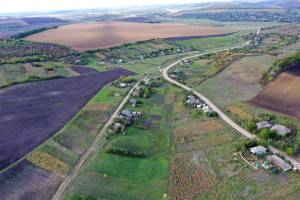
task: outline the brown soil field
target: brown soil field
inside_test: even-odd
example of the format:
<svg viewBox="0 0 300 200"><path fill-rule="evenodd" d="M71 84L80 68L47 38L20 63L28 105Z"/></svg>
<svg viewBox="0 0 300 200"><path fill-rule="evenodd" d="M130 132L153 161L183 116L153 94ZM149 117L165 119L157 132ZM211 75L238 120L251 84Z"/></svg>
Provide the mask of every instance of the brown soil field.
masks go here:
<svg viewBox="0 0 300 200"><path fill-rule="evenodd" d="M292 69L279 75L275 80L271 82L254 98L250 102L251 105L268 109L300 119L300 63Z"/></svg>
<svg viewBox="0 0 300 200"><path fill-rule="evenodd" d="M122 44L158 38L168 38L190 36L200 36L221 34L228 33L223 29L206 25L191 25L176 23L160 23L156 24L123 22L101 22L97 23L81 23L62 26L61 27L32 35L26 38L28 40L38 42L48 42L62 45L70 47L76 50L82 51L99 48L105 48L122 45Z"/></svg>

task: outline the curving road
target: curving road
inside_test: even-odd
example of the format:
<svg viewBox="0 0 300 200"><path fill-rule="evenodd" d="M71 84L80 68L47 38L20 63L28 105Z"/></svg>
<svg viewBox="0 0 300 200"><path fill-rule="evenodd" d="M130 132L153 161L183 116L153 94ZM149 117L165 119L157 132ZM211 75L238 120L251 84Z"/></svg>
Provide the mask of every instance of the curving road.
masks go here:
<svg viewBox="0 0 300 200"><path fill-rule="evenodd" d="M198 97L215 111L217 112L220 117L221 118L230 126L241 134L250 139L256 140L260 139L254 135L240 126L236 123L229 117L219 108L209 99L203 95L189 87L176 81L169 77L168 72L171 68L175 66L184 60L186 60L197 57L205 55L212 53L215 53L223 51L236 49L249 45L251 41L249 41L243 45L231 48L223 49L206 53L200 53L188 56L181 59L169 65L163 69L162 70L162 74L163 78L169 82L178 86L188 91L192 92ZM285 157L286 160L290 161L293 166L297 169L300 170L300 162L284 153L274 147L270 146L269 148L272 153L276 154L280 154Z"/></svg>

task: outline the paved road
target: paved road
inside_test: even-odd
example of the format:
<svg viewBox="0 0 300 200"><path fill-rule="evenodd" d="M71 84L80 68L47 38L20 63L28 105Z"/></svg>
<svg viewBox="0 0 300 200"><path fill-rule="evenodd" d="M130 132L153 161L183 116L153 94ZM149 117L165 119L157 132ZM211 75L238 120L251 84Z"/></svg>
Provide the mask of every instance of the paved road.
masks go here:
<svg viewBox="0 0 300 200"><path fill-rule="evenodd" d="M246 46L251 42L249 41L243 45L228 49L224 49L216 51L214 51L206 53L201 53L188 56L181 59L171 64L162 70L162 75L165 79L171 83L176 85L188 91L191 91L215 111L217 112L220 117L221 118L228 124L237 131L241 134L250 139L260 140L257 137L240 126L236 123L230 118L209 99L203 95L189 87L176 81L169 77L168 72L171 68L175 66L184 60L185 60L205 55L211 53L215 53L232 49L240 48L244 46ZM286 159L292 163L294 167L300 170L300 162L284 153L274 147L270 146L269 150L275 154L279 154L283 155Z"/></svg>
<svg viewBox="0 0 300 200"><path fill-rule="evenodd" d="M124 106L127 102L130 97L130 95L137 86L138 82L130 91L122 101L116 110L97 135L93 141L91 145L87 150L81 157L75 166L70 173L63 181L54 195L53 194L52 200L58 200L63 199L65 193L69 185L75 180L79 173L82 167L90 156L92 156L95 152L99 144L104 138L106 134L106 132L108 128L114 121L114 120L119 114Z"/></svg>

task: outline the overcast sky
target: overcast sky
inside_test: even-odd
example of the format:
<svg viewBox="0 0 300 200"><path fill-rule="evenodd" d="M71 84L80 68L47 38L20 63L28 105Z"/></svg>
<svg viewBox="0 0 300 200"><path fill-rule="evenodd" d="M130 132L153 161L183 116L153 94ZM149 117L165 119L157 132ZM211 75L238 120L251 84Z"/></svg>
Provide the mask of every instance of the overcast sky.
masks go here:
<svg viewBox="0 0 300 200"><path fill-rule="evenodd" d="M227 0L0 0L0 13L15 12L39 11L63 10L74 9L96 8L109 7L127 6L140 5L161 4L182 3L196 3L201 2L224 1L229 1Z"/></svg>

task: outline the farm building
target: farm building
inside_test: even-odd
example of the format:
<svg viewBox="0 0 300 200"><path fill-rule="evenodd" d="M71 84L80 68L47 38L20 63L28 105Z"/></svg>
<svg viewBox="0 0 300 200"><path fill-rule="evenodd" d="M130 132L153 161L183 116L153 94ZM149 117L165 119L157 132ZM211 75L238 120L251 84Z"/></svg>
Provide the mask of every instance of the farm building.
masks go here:
<svg viewBox="0 0 300 200"><path fill-rule="evenodd" d="M204 113L209 115L213 113L215 113L215 111L208 106L207 105L203 105L202 108L202 109Z"/></svg>
<svg viewBox="0 0 300 200"><path fill-rule="evenodd" d="M115 123L113 127L113 129L114 133L118 133L126 131L125 130L125 125L124 125L120 123Z"/></svg>
<svg viewBox="0 0 300 200"><path fill-rule="evenodd" d="M285 136L292 131L291 130L291 129L288 128L282 125L275 125L270 129L275 131L281 136Z"/></svg>
<svg viewBox="0 0 300 200"><path fill-rule="evenodd" d="M132 93L132 96L136 97L140 97L142 92L143 92L143 88L139 86L137 86Z"/></svg>
<svg viewBox="0 0 300 200"><path fill-rule="evenodd" d="M272 123L271 125L268 121L264 121L256 123L257 130L260 130L264 128L271 128L272 127Z"/></svg>
<svg viewBox="0 0 300 200"><path fill-rule="evenodd" d="M197 97L190 95L192 96L187 96L186 104L189 106L196 107L199 105L200 105L201 102L200 99L196 98Z"/></svg>
<svg viewBox="0 0 300 200"><path fill-rule="evenodd" d="M140 112L137 112L129 110L125 109L127 110L123 110L120 114L121 116L125 117L130 120L133 120L138 118L141 114Z"/></svg>
<svg viewBox="0 0 300 200"><path fill-rule="evenodd" d="M126 85L128 84L121 82L119 85L120 88L124 88L128 86Z"/></svg>
<svg viewBox="0 0 300 200"><path fill-rule="evenodd" d="M281 158L276 155L270 155L272 156L267 156L267 160L277 166L284 171L288 171L288 170L292 169L292 166L287 162Z"/></svg>
<svg viewBox="0 0 300 200"><path fill-rule="evenodd" d="M261 146L258 146L250 148L250 152L256 155L262 155L267 153L267 149L265 147Z"/></svg>
<svg viewBox="0 0 300 200"><path fill-rule="evenodd" d="M130 99L129 103L133 106L131 107L136 107L137 105L137 100L135 99Z"/></svg>

